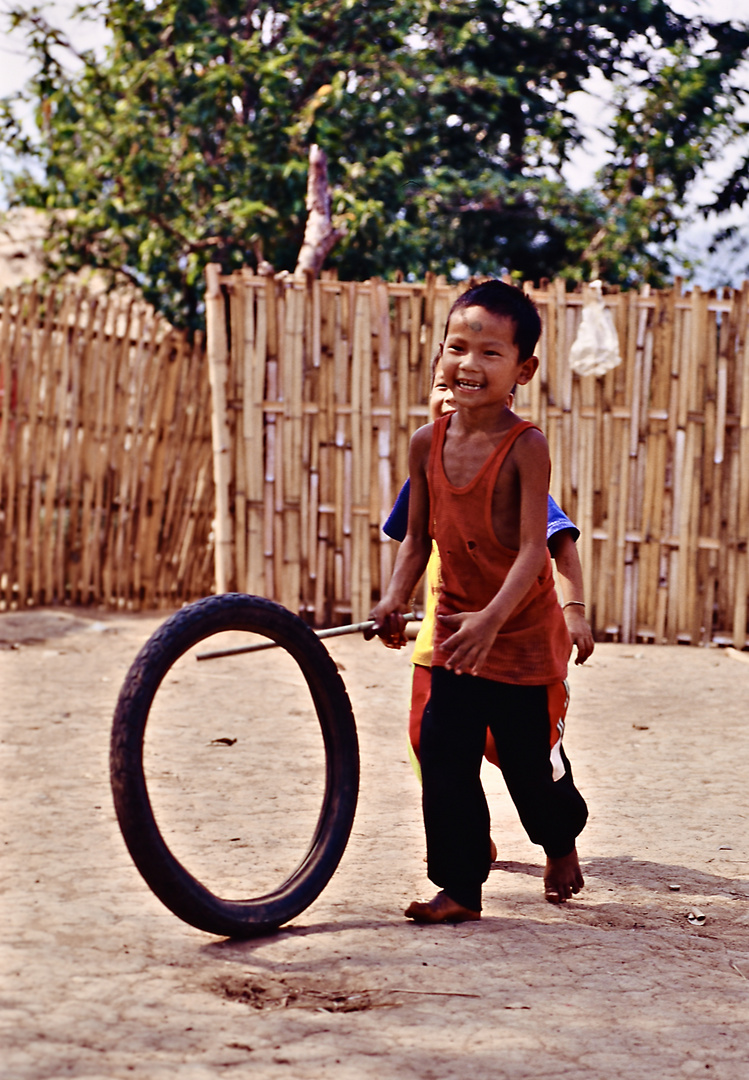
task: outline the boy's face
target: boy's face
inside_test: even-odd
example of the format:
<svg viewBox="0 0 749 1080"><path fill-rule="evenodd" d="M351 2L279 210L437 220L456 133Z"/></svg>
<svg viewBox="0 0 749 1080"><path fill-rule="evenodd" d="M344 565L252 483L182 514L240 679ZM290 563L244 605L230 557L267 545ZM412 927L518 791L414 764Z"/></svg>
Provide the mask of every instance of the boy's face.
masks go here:
<svg viewBox="0 0 749 1080"><path fill-rule="evenodd" d="M429 400L429 419L433 422L441 416L455 412L456 407L452 391L447 385L441 363L435 369L433 384ZM507 407L512 409L514 394L510 393L506 400Z"/></svg>
<svg viewBox="0 0 749 1080"><path fill-rule="evenodd" d="M452 391L455 407L504 406L516 382L526 384L536 371L539 362L535 356L520 361L515 336L515 323L510 317L494 315L482 307L474 306L456 310L450 317L439 367L443 374L446 386Z"/></svg>

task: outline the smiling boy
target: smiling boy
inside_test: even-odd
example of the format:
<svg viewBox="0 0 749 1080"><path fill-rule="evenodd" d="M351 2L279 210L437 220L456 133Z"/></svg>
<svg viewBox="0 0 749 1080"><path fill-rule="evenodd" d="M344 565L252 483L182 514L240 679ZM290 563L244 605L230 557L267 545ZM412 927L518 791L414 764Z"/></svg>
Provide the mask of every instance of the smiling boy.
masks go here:
<svg viewBox="0 0 749 1080"><path fill-rule="evenodd" d="M405 915L419 922L457 922L481 917L481 887L490 867L489 814L479 776L487 726L491 729L508 789L530 838L546 851L545 892L551 902L562 902L584 886L574 841L586 822L587 808L575 785L563 749L551 761L552 723L564 685L571 642L554 586L546 539L547 501L550 467L547 440L535 426L518 418L505 404L515 384L529 383L539 364L534 352L541 323L534 305L519 289L491 280L464 292L450 310L440 362L457 411L418 430L412 438L409 459L410 489L408 532L398 552L389 588L372 613L381 638L395 647L403 640L404 616L412 593L427 563L433 537L441 554L442 578L434 643L431 702L423 721L421 749L428 874L441 891L428 903L412 902Z"/></svg>

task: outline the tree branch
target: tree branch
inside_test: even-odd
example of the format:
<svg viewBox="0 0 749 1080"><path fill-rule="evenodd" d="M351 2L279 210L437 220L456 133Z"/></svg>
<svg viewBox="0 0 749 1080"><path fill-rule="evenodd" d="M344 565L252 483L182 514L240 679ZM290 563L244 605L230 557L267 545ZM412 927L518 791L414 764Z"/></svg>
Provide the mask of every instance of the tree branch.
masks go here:
<svg viewBox="0 0 749 1080"><path fill-rule="evenodd" d="M345 230L333 228L331 217L326 155L317 144L311 144L309 154L309 166L306 203L308 214L304 237L293 276L303 277L306 271L310 271L317 277L327 256L339 239L345 234Z"/></svg>

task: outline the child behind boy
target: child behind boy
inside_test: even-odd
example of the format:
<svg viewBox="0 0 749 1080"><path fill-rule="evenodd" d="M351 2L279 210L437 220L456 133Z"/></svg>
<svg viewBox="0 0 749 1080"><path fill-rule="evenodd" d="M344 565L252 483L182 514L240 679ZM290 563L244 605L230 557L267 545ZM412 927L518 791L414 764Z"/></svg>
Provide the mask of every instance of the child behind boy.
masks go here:
<svg viewBox="0 0 749 1080"><path fill-rule="evenodd" d="M401 645L409 599L428 562L433 536L440 552L442 578L435 633L430 703L423 721L421 750L428 875L441 889L429 903L412 902L405 914L419 922L453 922L481 918L481 889L490 867L489 813L479 774L487 727L491 728L506 784L531 840L542 845L548 858L544 877L547 900L560 903L584 886L574 841L586 823L587 806L575 787L564 749L559 749L561 770L553 768L549 752L552 706L566 677L571 641L556 594L546 542L547 502L550 465L546 439L536 427L514 415L505 403L515 383L527 384L539 366L534 350L541 328L535 305L519 290L495 280L467 290L450 309L441 355L442 370L457 411L419 429L412 438L409 457L409 522L387 591L372 613L379 634L391 647Z"/></svg>

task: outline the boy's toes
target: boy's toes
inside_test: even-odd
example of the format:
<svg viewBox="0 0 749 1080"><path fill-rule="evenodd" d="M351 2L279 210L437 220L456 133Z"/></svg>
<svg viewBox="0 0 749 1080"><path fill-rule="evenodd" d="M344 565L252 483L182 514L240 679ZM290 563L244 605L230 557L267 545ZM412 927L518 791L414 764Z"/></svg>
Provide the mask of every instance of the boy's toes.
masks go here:
<svg viewBox="0 0 749 1080"><path fill-rule="evenodd" d="M544 888L545 899L549 902L555 904L560 904L570 897L571 894L568 888L545 881Z"/></svg>
<svg viewBox="0 0 749 1080"><path fill-rule="evenodd" d="M544 891L546 900L551 903L559 904L569 899L584 887L584 881L576 851L574 847L570 854L561 858L548 858L544 878Z"/></svg>

